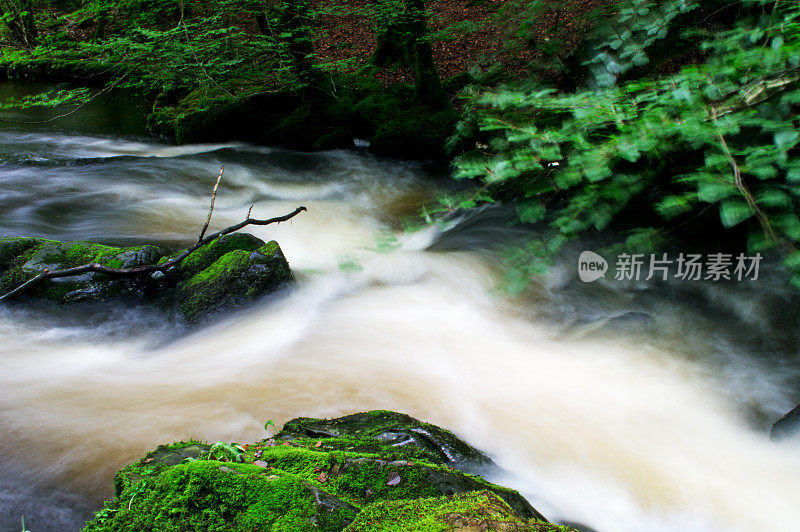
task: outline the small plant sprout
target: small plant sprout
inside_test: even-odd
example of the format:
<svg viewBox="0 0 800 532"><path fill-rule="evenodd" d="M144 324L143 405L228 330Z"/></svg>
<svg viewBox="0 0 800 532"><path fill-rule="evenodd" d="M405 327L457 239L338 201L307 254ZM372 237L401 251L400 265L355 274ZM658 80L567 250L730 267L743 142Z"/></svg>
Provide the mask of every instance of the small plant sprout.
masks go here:
<svg viewBox="0 0 800 532"><path fill-rule="evenodd" d="M217 460L235 462L244 462L245 449L237 443L228 443L220 441L212 445L209 451L209 458L213 460Z"/></svg>

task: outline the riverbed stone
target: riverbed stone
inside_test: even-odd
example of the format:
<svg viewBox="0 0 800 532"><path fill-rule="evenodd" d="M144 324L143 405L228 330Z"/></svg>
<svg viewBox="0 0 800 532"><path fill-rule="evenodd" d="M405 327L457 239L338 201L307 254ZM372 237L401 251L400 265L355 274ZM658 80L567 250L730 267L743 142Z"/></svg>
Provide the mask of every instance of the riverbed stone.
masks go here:
<svg viewBox="0 0 800 532"><path fill-rule="evenodd" d="M46 270L67 269L95 262L109 267L126 268L154 263L167 252L160 247L148 245L128 247L118 247L83 241L63 242L40 238L16 237L0 237L0 293L8 292ZM132 296L141 297L153 287L147 281L128 277L113 277L103 274L92 272L70 277L57 278L30 288L24 295L30 299L40 299L63 303L90 301L99 301Z"/></svg>
<svg viewBox="0 0 800 532"><path fill-rule="evenodd" d="M390 426L400 430L422 427L431 434L442 434L450 447L474 449L445 430L396 412L376 411L329 420L298 418L287 423L275 437L241 447L244 452L225 461L211 459L210 445L195 441L162 446L119 471L115 480L116 496L87 524L86 531L143 530L315 530L338 531L396 530L400 523L403 530L510 530L556 532L573 532L570 528L551 524L517 492L442 464L440 455L416 444L395 446L376 438ZM342 447L346 439L354 445ZM425 460L426 455L441 462Z"/></svg>
<svg viewBox="0 0 800 532"><path fill-rule="evenodd" d="M146 275L119 277L90 272L74 276L51 279L30 287L15 300L24 302L42 300L65 304L69 303L107 301L133 301L137 303L174 304L188 323L196 323L213 314L248 303L261 296L272 293L294 281L292 272L278 244L274 241L267 243L247 233L233 233L219 238L195 251L163 275ZM0 294L6 293L46 270L62 270L96 262L113 268L129 268L165 262L181 254L183 249L170 254L166 249L151 245L117 247L91 242L61 242L49 239L25 237L0 237Z"/></svg>
<svg viewBox="0 0 800 532"><path fill-rule="evenodd" d="M270 241L251 251L247 249L235 249L226 253L202 270L180 282L177 288L177 297L180 310L188 322L193 323L213 313L244 304L264 295L271 293L294 281L293 275L277 242Z"/></svg>
<svg viewBox="0 0 800 532"><path fill-rule="evenodd" d="M784 416L772 425L770 437L773 441L777 441L792 438L800 439L800 405L798 405Z"/></svg>
<svg viewBox="0 0 800 532"><path fill-rule="evenodd" d="M407 458L420 458L433 463L445 465L472 473L479 473L493 467L494 463L486 454L471 446L450 432L435 425L423 422L405 414L384 410L376 410L330 419L308 418L296 418L289 421L284 425L281 437L286 440L294 440L299 437L324 438L325 446L347 448L358 442L356 449L367 452L391 449L402 449Z"/></svg>

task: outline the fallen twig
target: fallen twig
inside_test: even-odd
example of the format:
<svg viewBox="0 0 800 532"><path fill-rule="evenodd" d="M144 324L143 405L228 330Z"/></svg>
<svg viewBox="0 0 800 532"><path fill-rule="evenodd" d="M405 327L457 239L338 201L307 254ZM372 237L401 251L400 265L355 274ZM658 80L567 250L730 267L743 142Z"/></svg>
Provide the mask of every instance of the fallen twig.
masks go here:
<svg viewBox="0 0 800 532"><path fill-rule="evenodd" d="M249 225L257 225L262 226L287 221L307 209L303 206L298 207L293 211L285 215L268 219L258 219L250 218L250 210L245 220L207 236L203 236L208 226L213 208L213 197L208 219L196 243L176 257L163 263L146 265L129 268L113 268L96 262L61 270L45 270L35 276L13 290L1 296L0 301L14 298L31 286L50 279L75 276L87 273L100 273L113 276L128 277L151 274L157 272L165 272L178 264L199 248L215 240L220 237L237 231ZM215 195L222 174L221 170L213 194Z"/></svg>

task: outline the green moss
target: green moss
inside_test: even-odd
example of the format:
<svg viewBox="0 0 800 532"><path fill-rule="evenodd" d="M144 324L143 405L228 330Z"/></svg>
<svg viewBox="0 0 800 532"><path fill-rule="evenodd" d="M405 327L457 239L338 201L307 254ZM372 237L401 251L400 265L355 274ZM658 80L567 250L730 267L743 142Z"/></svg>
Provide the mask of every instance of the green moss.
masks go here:
<svg viewBox="0 0 800 532"><path fill-rule="evenodd" d="M252 251L241 249L234 249L220 256L210 265L179 283L177 295L180 309L187 321L195 322L212 312L244 303L264 294L272 292L294 279L290 269L277 243L273 241L265 244L251 235L240 235L249 236L252 240L237 239L238 243L261 243ZM208 260L227 247L224 242L207 252L196 262ZM192 271L195 264L190 264L188 270Z"/></svg>
<svg viewBox="0 0 800 532"><path fill-rule="evenodd" d="M312 418L298 418L291 420L284 425L282 433L284 437L296 439L303 436L325 438L325 446L356 450L380 449L380 451L395 454L400 459L423 459L434 464L446 464L469 470L470 464L474 469L491 464L491 460L484 454L461 440L450 432L435 425L423 422L405 414L383 410L375 410L329 420Z"/></svg>
<svg viewBox="0 0 800 532"><path fill-rule="evenodd" d="M345 531L350 532L443 532L455 530L506 530L538 532L571 532L570 528L532 520L521 519L514 512L501 498L488 491L480 491L450 496L423 499L379 502L362 509L357 518Z"/></svg>
<svg viewBox="0 0 800 532"><path fill-rule="evenodd" d="M244 464L209 459L209 445L189 441L160 447L140 460L120 470L115 479L116 495L86 528L90 531L157 530L161 531L208 530L322 530L379 531L502 530L569 532L568 528L551 525L516 492L450 468L423 461L395 460L395 452L363 453L330 448L331 438L316 439L298 438L278 443L289 434L283 431L273 438L245 447ZM342 427L356 420L362 433L379 432L392 419L414 419L388 410L343 417ZM359 438L341 436L339 440Z"/></svg>
<svg viewBox="0 0 800 532"><path fill-rule="evenodd" d="M408 104L401 96L387 91L382 91L371 94L359 102L356 107L356 111L361 120L365 123L372 132L376 130L383 124L401 114Z"/></svg>
<svg viewBox="0 0 800 532"><path fill-rule="evenodd" d="M115 247L89 242L70 242L64 243L53 240L33 238L5 238L0 239L0 291L5 292L12 290L46 269L53 270L66 269L96 262L110 267L123 268L152 263L164 254L163 250L154 246ZM122 295L136 293L140 288L129 279L119 279L100 274L86 274L78 276L54 279L30 289L25 295L60 302L89 299L93 300L108 299Z"/></svg>
<svg viewBox="0 0 800 532"><path fill-rule="evenodd" d="M461 116L453 110L438 111L420 107L402 112L387 122L380 125L372 139L370 150L374 153L389 156L416 159L441 159L447 156L446 147L447 141L455 133L455 126Z"/></svg>
<svg viewBox="0 0 800 532"><path fill-rule="evenodd" d="M250 252L242 250L235 250L227 253L215 261L212 265L193 276L187 283L187 287L191 287L212 281L224 283L229 278L238 276L247 266Z"/></svg>
<svg viewBox="0 0 800 532"><path fill-rule="evenodd" d="M263 241L247 233L232 233L234 234L225 235L202 247L192 253L187 257L176 267L182 276L189 278L204 270L213 264L224 255L235 250L240 250L251 252L264 245Z"/></svg>
<svg viewBox="0 0 800 532"><path fill-rule="evenodd" d="M40 246L45 242L45 239L21 237L0 237L0 271L7 268L11 267L16 260L24 254L28 253L28 257Z"/></svg>
<svg viewBox="0 0 800 532"><path fill-rule="evenodd" d="M215 461L198 460L173 466L153 477L145 479L125 489L110 508L114 510L109 517L96 519L87 525L86 531L143 530L182 531L187 530L223 530L240 531L263 530L285 531L316 530L342 530L356 515L357 509L304 482L296 476L250 464L234 464Z"/></svg>
<svg viewBox="0 0 800 532"><path fill-rule="evenodd" d="M523 517L541 517L516 491L492 484L480 477L467 474L451 468L419 460L411 461L401 458L402 452L391 448L388 452L371 453L330 450L326 448L327 440L318 440L320 447L306 448L289 445L252 447L248 452L248 460L255 460L254 451L260 450L260 459L277 469L296 475L359 507L379 500L417 499L478 490L489 490L503 498ZM389 482L394 478L397 482Z"/></svg>

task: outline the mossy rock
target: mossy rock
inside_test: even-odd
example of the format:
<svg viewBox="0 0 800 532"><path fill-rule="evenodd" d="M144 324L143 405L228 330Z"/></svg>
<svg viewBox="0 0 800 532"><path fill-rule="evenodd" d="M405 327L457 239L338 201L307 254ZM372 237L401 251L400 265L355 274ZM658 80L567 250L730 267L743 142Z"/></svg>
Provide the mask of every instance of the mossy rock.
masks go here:
<svg viewBox="0 0 800 532"><path fill-rule="evenodd" d="M94 263L116 268L128 268L155 263L167 252L161 248L149 245L129 247L117 247L88 242L62 242L39 238L17 237L0 237L0 292L4 293L12 290L45 270L61 270ZM24 297L35 299L44 299L61 303L85 301L101 301L127 296L140 296L154 287L148 280L128 278L114 278L98 273L88 273L76 276L52 279L29 289Z"/></svg>
<svg viewBox="0 0 800 532"><path fill-rule="evenodd" d="M292 419L285 424L281 433L275 437L284 440L296 440L300 438L324 438L326 446L364 452L384 452L390 450L406 459L423 459L432 463L446 465L469 472L481 472L494 466L494 462L486 455L463 441L450 432L435 425L425 423L405 414L383 410L376 410L332 419L300 418Z"/></svg>
<svg viewBox="0 0 800 532"><path fill-rule="evenodd" d="M24 301L45 300L66 303L109 300L129 297L148 302L176 303L188 322L196 323L209 314L247 303L265 294L274 292L294 279L286 259L275 241L267 243L247 233L233 233L219 238L195 251L164 274L121 277L92 273L52 279L30 287L18 298ZM167 251L156 246L116 247L89 242L63 242L38 238L16 237L0 237L0 293L9 292L45 270L62 270L96 262L114 268L127 268L162 263L180 255L182 251L167 255Z"/></svg>
<svg viewBox="0 0 800 532"><path fill-rule="evenodd" d="M189 279L212 265L219 259L229 252L238 250L252 252L264 245L264 241L248 233L232 233L221 237L201 247L187 257L175 267L175 271L183 278Z"/></svg>
<svg viewBox="0 0 800 532"><path fill-rule="evenodd" d="M318 138L313 144L312 149L316 151L344 148L352 148L354 145L352 131L346 128L338 128Z"/></svg>
<svg viewBox="0 0 800 532"><path fill-rule="evenodd" d="M353 134L351 130L351 124L355 113L353 101L345 95L337 99L311 99L296 109L273 128L269 134L277 143L290 148L306 150L313 150L352 147Z"/></svg>
<svg viewBox="0 0 800 532"><path fill-rule="evenodd" d="M435 110L423 107L417 107L402 112L390 120L380 125L371 141L370 151L375 154L409 159L443 159L447 157L446 145L448 140L455 132L455 127L460 118L459 114L452 109L442 110Z"/></svg>
<svg viewBox="0 0 800 532"><path fill-rule="evenodd" d="M443 87L447 93L455 95L469 85L475 82L474 76L469 72L463 72L448 78L442 82Z"/></svg>
<svg viewBox="0 0 800 532"><path fill-rule="evenodd" d="M148 475L137 483L128 487L92 521L87 524L86 531L169 531L204 530L250 531L259 530L292 531L340 531L347 527L358 513L358 509L321 488L305 481L298 476L252 464L227 463L211 460L194 460L175 465L159 472Z"/></svg>
<svg viewBox="0 0 800 532"><path fill-rule="evenodd" d="M325 437L314 440L292 435L319 420L301 417L288 423L276 437L246 446L240 457L229 457L230 461L210 460L210 446L196 442L178 443L161 447L120 471L115 479L116 494L87 526L86 530L341 530L448 530L476 525L475 530L515 530L566 531L570 529L549 524L519 493L447 466L420 459L408 460L405 448L415 445L388 445L375 437L401 422L455 439L448 431L396 412L376 411L328 421L343 438L362 439L365 446L377 441L381 446L372 452L359 452L336 447L336 438ZM472 448L465 441L454 446Z"/></svg>
<svg viewBox="0 0 800 532"><path fill-rule="evenodd" d="M391 120L402 113L407 106L407 102L400 96L383 90L382 92L371 94L359 102L356 106L356 111L360 119L371 132L375 131L383 124Z"/></svg>
<svg viewBox="0 0 800 532"><path fill-rule="evenodd" d="M274 292L295 279L277 242L263 243L255 249L251 249L258 239L251 237L246 242L242 237L251 235L237 235L235 239L243 241L244 247L227 251L201 270L187 276L178 284L176 294L179 308L185 319L190 323L195 323L211 314L249 302L263 295ZM213 257L218 253L225 250L231 242L223 241L204 258ZM197 262L204 265L210 261ZM191 268L197 267L192 263ZM188 270L193 273L194 269Z"/></svg>
<svg viewBox="0 0 800 532"><path fill-rule="evenodd" d="M489 491L477 491L435 498L408 500L382 501L363 508L354 522L347 528L345 532L446 532L455 530L472 531L559 532L571 532L570 528L534 520L520 518L502 498Z"/></svg>
<svg viewBox="0 0 800 532"><path fill-rule="evenodd" d="M157 99L152 113L148 117L148 129L154 134L172 139L180 144L196 142L221 142L233 140L242 140L260 143L271 143L277 141L271 134L271 129L299 105L297 98L290 93L272 93L258 94L234 99L223 93L208 93L198 90L184 96L175 104L172 96L165 95Z"/></svg>

